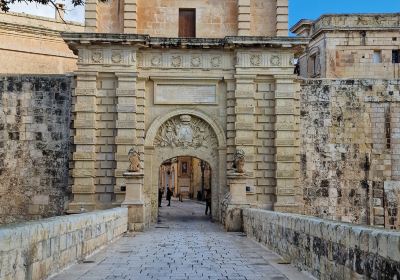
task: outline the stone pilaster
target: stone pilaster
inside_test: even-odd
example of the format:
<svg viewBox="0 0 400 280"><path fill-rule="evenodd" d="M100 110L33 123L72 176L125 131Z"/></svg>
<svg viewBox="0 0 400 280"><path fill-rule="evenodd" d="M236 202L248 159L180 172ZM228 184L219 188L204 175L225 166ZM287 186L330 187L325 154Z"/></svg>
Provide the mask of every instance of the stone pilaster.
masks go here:
<svg viewBox="0 0 400 280"><path fill-rule="evenodd" d="M250 12L250 0L238 0L238 36L249 36L250 34L251 17Z"/></svg>
<svg viewBox="0 0 400 280"><path fill-rule="evenodd" d="M235 129L236 133L235 138L235 143L236 149L242 149L245 153L245 168L246 172L250 177L254 177L255 164L255 140L256 142L255 127L256 120L255 111L255 98L256 86L254 81L256 76L252 75L247 75L241 74L235 76L236 80L235 103Z"/></svg>
<svg viewBox="0 0 400 280"><path fill-rule="evenodd" d="M226 134L227 142L227 149L226 151L227 155L227 159L228 169L229 169L231 164L233 161L233 156L235 152L235 139L236 135L235 128L235 122L236 118L235 111L235 91L236 85L235 80L231 79L233 80L227 80L227 130Z"/></svg>
<svg viewBox="0 0 400 280"><path fill-rule="evenodd" d="M116 204L120 204L124 200L125 194L125 190L120 187L125 186L125 181L123 175L129 165L128 156L129 150L134 146L136 150L137 141L136 140L137 136L136 132L137 126L137 94L136 89L137 73L133 72L122 72L116 74L118 81L118 86L116 92L117 102L116 106L117 110L117 116L116 127L117 131L115 140L116 148L116 153L115 157L116 161L116 171L115 169L116 184L114 187L114 192L116 196Z"/></svg>
<svg viewBox="0 0 400 280"><path fill-rule="evenodd" d="M97 8L98 2L95 0L87 0L85 3L85 32L97 32Z"/></svg>
<svg viewBox="0 0 400 280"><path fill-rule="evenodd" d="M288 0L276 0L276 36L288 36Z"/></svg>
<svg viewBox="0 0 400 280"><path fill-rule="evenodd" d="M73 196L73 200L69 205L69 213L78 213L84 211L90 211L95 210L96 206L95 193L96 159L96 116L97 72L77 72L77 86L75 90L75 100L73 112L74 114L74 125L75 131L74 142L76 149L73 155L74 164L72 172L73 182L72 190Z"/></svg>
<svg viewBox="0 0 400 280"><path fill-rule="evenodd" d="M276 153L275 157L276 167L276 193L277 201L273 208L277 211L288 212L299 212L299 202L298 198L299 192L299 170L300 166L299 157L299 103L297 91L297 85L294 81L294 77L290 75L286 76L275 76L275 112L276 116L275 131L275 139Z"/></svg>
<svg viewBox="0 0 400 280"><path fill-rule="evenodd" d="M137 33L137 1L135 0L125 0L124 3L124 33Z"/></svg>

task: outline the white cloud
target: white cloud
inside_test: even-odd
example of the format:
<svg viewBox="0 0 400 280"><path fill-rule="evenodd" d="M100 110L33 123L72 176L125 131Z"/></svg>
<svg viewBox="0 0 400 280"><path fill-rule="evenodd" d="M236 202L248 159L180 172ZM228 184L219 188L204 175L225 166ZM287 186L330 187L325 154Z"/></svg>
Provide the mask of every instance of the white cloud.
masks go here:
<svg viewBox="0 0 400 280"><path fill-rule="evenodd" d="M30 3L20 2L22 3L17 3L10 5L10 10L14 12L24 13L34 15L42 16L52 18L54 18L55 14L55 10L53 6L49 5L41 5L34 3ZM67 1L57 1L58 3L62 3L66 5L65 20L76 21L83 23L84 21L84 6L73 7L70 1L66 0Z"/></svg>

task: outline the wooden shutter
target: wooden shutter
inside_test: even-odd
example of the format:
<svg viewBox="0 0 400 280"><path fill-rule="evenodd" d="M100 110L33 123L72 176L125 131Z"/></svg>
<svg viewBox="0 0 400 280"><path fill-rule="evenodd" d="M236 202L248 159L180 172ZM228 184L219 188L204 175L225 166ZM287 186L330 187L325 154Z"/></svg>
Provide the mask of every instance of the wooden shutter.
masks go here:
<svg viewBox="0 0 400 280"><path fill-rule="evenodd" d="M195 20L196 18L195 9L179 9L179 32L178 36L181 37L195 37L196 35L196 27Z"/></svg>

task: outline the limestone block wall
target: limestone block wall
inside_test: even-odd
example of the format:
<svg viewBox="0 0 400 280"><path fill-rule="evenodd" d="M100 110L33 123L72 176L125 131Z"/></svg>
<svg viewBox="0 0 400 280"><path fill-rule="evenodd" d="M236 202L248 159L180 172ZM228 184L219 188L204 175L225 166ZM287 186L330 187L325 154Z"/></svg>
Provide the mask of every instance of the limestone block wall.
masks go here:
<svg viewBox="0 0 400 280"><path fill-rule="evenodd" d="M114 75L104 75L99 77L99 86L96 99L97 107L96 120L97 124L96 147L96 176L95 181L97 200L99 202L98 209L103 209L112 207L112 202L114 199L114 188L115 182L114 171L116 167L115 155L116 151L115 139L116 135L116 120L117 116L116 111L116 88L117 82Z"/></svg>
<svg viewBox="0 0 400 280"><path fill-rule="evenodd" d="M264 81L257 82L257 91L255 95L256 107L255 113L256 115L256 123L255 127L257 135L256 146L256 169L254 173L256 180L257 190L256 188L257 197L248 194L248 200L252 203L257 204L259 208L268 209L272 209L273 205L276 200L275 195L276 187L275 172L276 168L275 163L275 155L276 151L274 143L275 135L274 127L275 119L275 101L274 80L266 80ZM256 201L251 200L256 199Z"/></svg>
<svg viewBox="0 0 400 280"><path fill-rule="evenodd" d="M45 279L51 275L72 264L85 258L96 250L118 238L127 230L127 224L128 208L115 208L115 209L75 215L51 218L42 220L3 227L0 227L0 279Z"/></svg>
<svg viewBox="0 0 400 280"><path fill-rule="evenodd" d="M98 15L97 21L98 23L97 28L97 32L106 33L123 33L124 19L122 15L124 10L124 1L114 0L103 2L97 2L97 17Z"/></svg>
<svg viewBox="0 0 400 280"><path fill-rule="evenodd" d="M60 32L83 32L84 26L75 22L64 22L60 20L23 14L10 13L0 13L0 60L1 62L0 73L5 74L62 74L76 70L77 57L73 53L68 47L61 37Z"/></svg>
<svg viewBox="0 0 400 280"><path fill-rule="evenodd" d="M167 4L164 0L130 0L120 1L114 0L103 3L97 3L93 1L88 1L85 14L85 30L89 32L122 33L131 33L146 34L156 37L178 37L179 23L179 9L196 9L195 23L196 27L196 37L205 38L222 38L226 36L288 36L288 0L195 0L191 1L175 0L169 0Z"/></svg>
<svg viewBox="0 0 400 280"><path fill-rule="evenodd" d="M248 208L243 210L244 230L247 236L265 245L279 254L285 259L302 270L310 271L317 279L361 279L365 277L369 279L397 279L400 275L398 268L400 264L400 234L397 232L353 225L299 215L282 213Z"/></svg>
<svg viewBox="0 0 400 280"><path fill-rule="evenodd" d="M237 0L224 0L214 1L198 0L194 1L170 0L166 6L163 0L137 0L137 29L139 34L148 34L152 36L171 37L178 37L179 19L179 8L196 8L196 37L201 37L210 38L217 37L232 36L237 34Z"/></svg>
<svg viewBox="0 0 400 280"><path fill-rule="evenodd" d="M71 77L52 75L54 76L0 76L0 224L53 216L62 214L64 210L64 205L68 195L68 163L70 156L70 135Z"/></svg>
<svg viewBox="0 0 400 280"><path fill-rule="evenodd" d="M399 170L399 129L400 111L399 80L304 80L300 96L301 114L300 125L301 129L300 162L300 185L303 191L304 214L308 215L367 225L385 226L389 228L399 228L398 210Z"/></svg>

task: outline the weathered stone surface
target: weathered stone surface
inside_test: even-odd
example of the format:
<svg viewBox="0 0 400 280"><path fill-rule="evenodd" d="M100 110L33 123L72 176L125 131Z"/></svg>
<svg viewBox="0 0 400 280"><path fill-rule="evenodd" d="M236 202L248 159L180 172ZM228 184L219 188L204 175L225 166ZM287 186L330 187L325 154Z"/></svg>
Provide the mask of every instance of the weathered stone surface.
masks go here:
<svg viewBox="0 0 400 280"><path fill-rule="evenodd" d="M87 256L91 254L96 250L119 237L127 231L128 217L128 209L124 208L115 208L115 209L69 216L57 217L26 223L18 224L0 228L0 279L44 279L73 263L83 260Z"/></svg>
<svg viewBox="0 0 400 280"><path fill-rule="evenodd" d="M265 245L302 270L307 270L319 279L360 279L365 276L369 279L397 279L400 275L400 256L399 252L400 236L397 232L374 229L299 215L274 212L249 208L243 210L244 230L248 236ZM367 239L372 246L366 245Z"/></svg>
<svg viewBox="0 0 400 280"><path fill-rule="evenodd" d="M384 194L384 183L398 184L399 177L397 173L400 163L397 153L400 147L397 138L399 137L398 126L400 114L400 98L394 92L399 90L399 80L305 80L302 85L302 90L300 94L300 124L301 128L300 163L300 185L303 191L304 214L355 223L383 226L385 222L388 228L398 228L397 213L397 195L389 195L390 191L386 189ZM379 210L373 208L385 207L393 210L385 210L385 218ZM392 219L389 226L388 220Z"/></svg>
<svg viewBox="0 0 400 280"><path fill-rule="evenodd" d="M62 214L68 193L68 162L70 155L70 134L71 78L64 76L0 76L0 223L8 223L17 221L47 217Z"/></svg>

